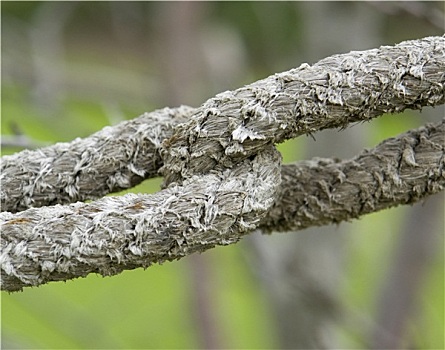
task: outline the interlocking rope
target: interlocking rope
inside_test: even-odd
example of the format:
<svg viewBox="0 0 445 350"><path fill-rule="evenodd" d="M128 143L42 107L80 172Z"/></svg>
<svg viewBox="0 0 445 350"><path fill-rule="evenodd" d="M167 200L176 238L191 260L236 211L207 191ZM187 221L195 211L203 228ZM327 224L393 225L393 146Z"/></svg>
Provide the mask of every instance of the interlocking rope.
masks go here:
<svg viewBox="0 0 445 350"><path fill-rule="evenodd" d="M445 103L445 37L430 37L371 50L331 56L311 66L304 64L287 72L277 74L239 89L219 94L196 109L185 107L159 110L103 130L87 138L58 144L35 151L25 151L1 158L1 205L0 222L2 226L1 255L1 289L12 291L53 281L66 280L94 273L110 275L126 270L175 259L219 245L235 243L244 235L258 228L265 231L297 229L347 220L367 213L402 204L413 203L444 188L445 183L444 160L444 121L407 132L347 161L319 159L280 166L280 156L273 145L287 139L329 128L344 127L353 122L368 120L386 113L437 105ZM157 176L160 169L164 177L164 190L152 195L139 194L100 198L108 193L131 187L147 178ZM95 198L100 199L88 204L80 202L68 205L58 205Z"/></svg>

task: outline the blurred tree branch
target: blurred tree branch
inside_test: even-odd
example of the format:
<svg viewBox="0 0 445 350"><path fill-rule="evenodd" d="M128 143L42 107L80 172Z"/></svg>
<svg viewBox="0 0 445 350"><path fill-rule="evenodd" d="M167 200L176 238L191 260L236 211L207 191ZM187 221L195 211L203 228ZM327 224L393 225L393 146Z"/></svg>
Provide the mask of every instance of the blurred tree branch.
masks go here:
<svg viewBox="0 0 445 350"><path fill-rule="evenodd" d="M219 94L196 109L186 107L159 110L103 130L89 137L32 151L24 151L1 159L1 192L2 220L2 289L11 291L34 285L84 276L92 272L108 275L157 262L177 259L197 251L201 252L216 245L235 243L243 235L257 228L267 231L296 229L345 221L367 213L402 204L412 203L442 190L445 183L444 166L444 122L429 125L388 140L348 161L315 159L281 167L274 143L327 128L345 127L350 123L368 120L386 113L444 104L445 64L445 37L430 37L372 50L331 56L311 66L306 64L286 72L277 74L234 91ZM78 203L67 206L45 206L101 197L107 193L131 187L146 178L157 176L159 170L164 174L166 188L155 195L132 195L103 198L89 204Z"/></svg>
<svg viewBox="0 0 445 350"><path fill-rule="evenodd" d="M390 15L396 15L400 13L405 13L409 14L430 24L441 30L445 29L444 15L443 6L438 6L433 2L411 1L387 2L381 2L367 1L369 5L376 7L381 11Z"/></svg>

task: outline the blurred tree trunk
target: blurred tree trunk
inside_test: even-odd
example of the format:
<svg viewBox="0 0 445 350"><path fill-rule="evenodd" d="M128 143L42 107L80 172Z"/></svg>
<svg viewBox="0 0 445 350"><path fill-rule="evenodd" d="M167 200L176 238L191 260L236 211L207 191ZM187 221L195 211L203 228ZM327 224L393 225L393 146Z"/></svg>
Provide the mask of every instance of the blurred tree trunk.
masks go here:
<svg viewBox="0 0 445 350"><path fill-rule="evenodd" d="M344 257L347 253L347 234L353 226L349 223L336 227L331 226L308 229L302 232L266 239L256 236L249 237L257 260L254 266L261 266L261 280L267 290L277 322L280 347L290 349L307 349L336 348L335 330L343 324L341 318L347 310L343 310L336 296L343 272ZM392 268L385 279L386 281L378 298L378 315L374 323L369 318L366 323L379 325L374 328L361 331L373 333L370 341L374 349L398 348L406 333L407 321L411 316L416 303L415 296L430 258L434 251L434 242L437 228L429 226L423 230L417 225L408 223L415 218L416 222L428 222L428 217L434 210L425 210L418 205L411 208L413 216L406 217L405 231L401 234L394 260L388 263ZM317 58L351 50L359 50L373 47L381 41L379 29L385 20L384 16L370 10L366 3L303 2L296 5L304 21L304 48L298 60L312 62ZM308 141L307 152L304 158L316 156L328 156L348 157L364 146L364 129L350 128L339 133L333 130L323 131L322 136L315 135L317 142ZM443 108L428 111L422 115L428 120L437 120L441 116L431 114L443 113ZM412 252L419 249L414 262L406 252ZM440 200L434 199L431 207L440 208ZM336 35L323 35L333 29ZM362 339L366 341L367 333L362 333ZM338 138L350 140L346 144Z"/></svg>
<svg viewBox="0 0 445 350"><path fill-rule="evenodd" d="M183 104L193 105L198 103L202 98L202 91L205 84L205 74L202 48L200 44L200 29L203 25L203 18L206 8L206 4L201 2L181 2L173 4L161 4L160 11L161 19L159 23L160 39L158 43L156 52L160 53L158 63L165 74L163 101L167 106L177 106ZM222 348L222 341L215 312L214 301L215 290L211 282L213 273L211 256L194 254L188 258L188 267L190 279L190 288L189 293L192 315L192 320L196 328L196 336L201 349L215 349Z"/></svg>
<svg viewBox="0 0 445 350"><path fill-rule="evenodd" d="M383 277L384 281L379 295L377 295L377 312L374 324L374 329L370 329L371 337L369 341L371 349L391 349L412 348L416 347L414 339L410 338L408 333L410 321L416 319L420 319L416 314L418 306L421 301L419 297L421 289L430 265L434 261L437 254L443 254L443 241L439 239L438 232L444 232L443 221L438 222L439 213L443 213L444 205L444 196L441 194L430 197L423 205L414 205L402 226L402 230L388 266L387 274ZM438 282L438 288L443 288L443 279Z"/></svg>
<svg viewBox="0 0 445 350"><path fill-rule="evenodd" d="M343 224L337 227L331 226L312 228L292 234L275 236L271 239L255 236L248 238L257 252L256 256L261 262L254 264L262 267L262 280L270 297L276 321L280 348L287 349L321 349L338 347L332 328L338 323L341 308L337 300L337 290L343 272L343 260L347 247L345 233L351 229L351 224ZM303 28L304 47L296 61L312 63L318 58L337 53L365 49L378 45L379 37L377 30L382 18L374 13L369 13L366 3L308 2L296 3L296 9L304 20ZM307 150L304 158L309 159L315 156L348 158L364 147L363 129L348 128L339 133L334 130L323 131L322 135L316 134L316 142L306 138ZM326 35L324 33L335 30L335 35Z"/></svg>

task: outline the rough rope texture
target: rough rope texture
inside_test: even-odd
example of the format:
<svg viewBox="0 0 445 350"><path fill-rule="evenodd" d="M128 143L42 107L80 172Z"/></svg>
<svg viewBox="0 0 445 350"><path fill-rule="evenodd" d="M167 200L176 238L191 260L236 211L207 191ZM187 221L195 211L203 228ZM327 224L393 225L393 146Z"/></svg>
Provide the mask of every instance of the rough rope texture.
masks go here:
<svg viewBox="0 0 445 350"><path fill-rule="evenodd" d="M342 128L353 122L365 121L385 113L400 112L407 108L415 109L444 103L445 67L445 36L403 42L395 46L386 46L376 49L333 56L326 58L311 66L304 64L298 68L271 76L239 89L222 93L204 103L187 123L177 128L165 150L163 172L166 184L180 180L188 171L205 173L218 164L229 166L255 153L269 143L278 143L291 138L329 128Z"/></svg>
<svg viewBox="0 0 445 350"><path fill-rule="evenodd" d="M273 208L267 214L260 227L264 232L299 230L314 226L319 226L346 221L371 213L399 205L412 204L443 190L445 186L445 119L439 123L428 124L424 127L404 133L395 138L387 139L374 148L366 150L350 160L315 159L282 166L282 184Z"/></svg>
<svg viewBox="0 0 445 350"><path fill-rule="evenodd" d="M109 193L133 187L145 179L159 176L158 171L163 162L159 152L163 140L172 135L174 126L189 119L194 109L184 106L176 109L167 108L142 115L132 120L122 122L113 127L106 127L100 131L84 139L79 138L69 143L60 143L36 150L27 150L1 158L1 171L0 180L2 185L0 198L2 211L18 212L33 207L58 204L63 204L99 198Z"/></svg>
<svg viewBox="0 0 445 350"><path fill-rule="evenodd" d="M445 67L445 37L430 37L389 47L329 57L312 66L304 65L285 73L280 73L235 91L222 93L195 109L188 107L160 110L103 130L89 137L35 151L26 151L1 158L1 209L9 211L0 214L2 229L1 253L2 289L12 291L28 286L83 276L93 272L109 275L167 260L173 260L197 251L201 252L216 245L234 243L243 235L259 227L265 231L297 229L347 220L388 207L410 203L442 190L445 184L444 165L444 122L429 125L389 140L349 161L314 160L281 167L278 154L272 145L286 139L330 127L344 127L349 123L372 118L387 112L397 112L407 108L415 109L444 103ZM166 189L154 195L132 195L102 198L90 204L78 203L70 205L36 208L13 214L28 208L100 197L107 193L134 186L145 178L156 176L162 165Z"/></svg>
<svg viewBox="0 0 445 350"><path fill-rule="evenodd" d="M199 171L211 168L217 163L231 165L233 158L244 159L268 142L275 142L331 127L343 127L351 122L369 119L384 113L401 111L406 108L419 109L425 105L444 104L445 64L445 37L430 37L420 40L403 42L399 45L329 57L312 66L305 64L288 72L277 74L235 91L222 93L195 109L185 106L174 109L165 108L102 130L85 139L77 139L70 143L60 143L36 151L25 151L1 158L1 187L0 200L2 211L14 212L45 205L62 204L99 198L108 193L132 187L147 178L158 176L158 170L165 160L168 164L164 171L170 181L179 179L178 174L188 161L196 162ZM194 147L189 147L189 142L194 142Z"/></svg>
<svg viewBox="0 0 445 350"><path fill-rule="evenodd" d="M214 246L234 243L243 235L257 227L260 220L272 205L280 182L280 155L272 145L250 160L246 160L232 169L224 169L202 176L194 176L184 181L183 186L172 186L154 195L141 195L129 194L118 197L105 197L90 204L78 203L67 206L60 205L27 210L18 214L0 213L3 224L2 255L2 289L17 290L28 285L38 285L54 280L65 280L86 275L95 272L105 275L113 275L123 270L149 266L153 262L178 259L194 252L206 250Z"/></svg>

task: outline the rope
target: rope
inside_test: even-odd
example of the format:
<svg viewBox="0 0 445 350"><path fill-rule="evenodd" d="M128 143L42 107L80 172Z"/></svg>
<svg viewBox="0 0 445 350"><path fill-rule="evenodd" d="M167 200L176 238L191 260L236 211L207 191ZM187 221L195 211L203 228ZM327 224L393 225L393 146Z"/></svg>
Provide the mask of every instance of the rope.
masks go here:
<svg viewBox="0 0 445 350"><path fill-rule="evenodd" d="M244 235L258 228L265 231L297 229L351 219L366 213L401 204L411 203L444 189L444 122L429 125L389 140L349 161L317 160L282 166L274 144L293 137L376 117L383 114L445 103L445 37L430 37L389 47L328 57L312 66L306 65L275 75L234 91L219 94L196 109L185 107L157 111L103 130L89 137L35 151L25 151L1 159L1 205L0 222L2 226L1 256L1 289L11 291L20 290L24 287L85 276L93 272L109 276L126 270L175 259L219 245L235 243ZM132 194L116 197L104 197L88 204L80 202L67 205L49 205L101 197L107 193L132 186L146 178L156 176L159 170L164 176L164 189L154 195Z"/></svg>

